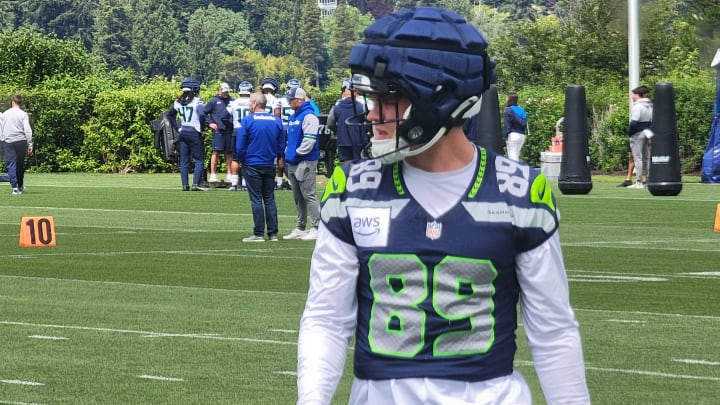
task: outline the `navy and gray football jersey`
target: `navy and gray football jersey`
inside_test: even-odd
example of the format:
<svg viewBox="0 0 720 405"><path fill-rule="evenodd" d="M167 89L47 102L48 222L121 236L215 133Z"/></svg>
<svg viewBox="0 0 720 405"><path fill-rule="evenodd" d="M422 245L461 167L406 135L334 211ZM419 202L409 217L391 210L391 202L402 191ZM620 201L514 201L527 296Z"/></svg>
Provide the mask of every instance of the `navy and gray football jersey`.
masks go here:
<svg viewBox="0 0 720 405"><path fill-rule="evenodd" d="M432 217L409 193L403 179L403 164L382 165L376 160L368 160L337 168L329 182L322 200L321 218L329 231L341 241L356 246L359 263L357 290L358 307L354 367L356 377L363 379L415 378L420 377L481 381L512 373L517 322L516 306L520 292L516 275L515 257L540 245L557 230L558 219L551 188L545 176L521 162L516 162L480 148L474 178L458 203L440 217Z"/></svg>

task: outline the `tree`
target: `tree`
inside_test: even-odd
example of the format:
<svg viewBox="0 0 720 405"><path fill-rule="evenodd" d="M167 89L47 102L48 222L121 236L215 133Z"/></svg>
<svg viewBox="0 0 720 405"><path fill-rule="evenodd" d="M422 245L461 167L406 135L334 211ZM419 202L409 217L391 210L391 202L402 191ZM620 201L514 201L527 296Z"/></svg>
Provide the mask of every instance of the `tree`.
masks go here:
<svg viewBox="0 0 720 405"><path fill-rule="evenodd" d="M492 43L494 39L502 34L507 32L510 14L498 11L498 9L489 7L484 5L481 5L475 8L474 12L469 21L479 29L488 39Z"/></svg>
<svg viewBox="0 0 720 405"><path fill-rule="evenodd" d="M133 0L132 11L132 25L131 32L133 56L138 60L141 71L146 77L161 76L169 78L181 71L186 73L190 70L185 66L187 59L187 47L177 27L177 22L173 15L169 0Z"/></svg>
<svg viewBox="0 0 720 405"><path fill-rule="evenodd" d="M459 14L469 20L473 13L474 4L473 4L468 0L442 0L438 2L438 6L451 10Z"/></svg>
<svg viewBox="0 0 720 405"><path fill-rule="evenodd" d="M93 44L92 49L94 54L102 58L107 64L109 69L128 68L137 69L137 64L132 55L131 30L131 20L129 16L129 5L125 1L109 0L100 0L96 10L95 11L93 31Z"/></svg>
<svg viewBox="0 0 720 405"><path fill-rule="evenodd" d="M388 0L368 0L367 3L368 7L367 8L371 15L376 19L386 15L390 14L393 10L392 2ZM361 8L360 8L361 12L366 12Z"/></svg>
<svg viewBox="0 0 720 405"><path fill-rule="evenodd" d="M329 56L327 78L328 82L335 82L339 83L349 75L349 71L347 63L351 49L354 45L362 40L364 29L373 22L372 17L368 14L362 14L357 8L348 5L342 2L338 6L333 16L324 20L324 24L326 43L329 44L328 49Z"/></svg>
<svg viewBox="0 0 720 405"><path fill-rule="evenodd" d="M232 55L236 49L253 49L256 45L255 40L249 29L248 22L243 14L216 7L211 4L206 8L202 8L195 11L190 18L188 24L187 41L190 54L195 56L189 59L190 73L197 79L201 81L216 79L224 56Z"/></svg>
<svg viewBox="0 0 720 405"><path fill-rule="evenodd" d="M283 56L293 54L299 30L300 11L294 1L269 2L265 0L245 0L246 12L251 32L255 33L255 38L257 42L257 49L266 55Z"/></svg>
<svg viewBox="0 0 720 405"><path fill-rule="evenodd" d="M314 72L315 80L315 86L320 88L320 71L326 59L326 52L324 48L323 33L321 22L320 11L315 0L305 0L305 5L302 10L298 35L298 43L300 50L298 54L300 60L309 71Z"/></svg>
<svg viewBox="0 0 720 405"><path fill-rule="evenodd" d="M345 69L347 65L347 61L352 47L359 39L356 32L356 25L357 21L352 18L348 6L344 3L339 3L332 20L334 24L330 25L332 29L330 41L330 54L332 58L332 64L333 68Z"/></svg>

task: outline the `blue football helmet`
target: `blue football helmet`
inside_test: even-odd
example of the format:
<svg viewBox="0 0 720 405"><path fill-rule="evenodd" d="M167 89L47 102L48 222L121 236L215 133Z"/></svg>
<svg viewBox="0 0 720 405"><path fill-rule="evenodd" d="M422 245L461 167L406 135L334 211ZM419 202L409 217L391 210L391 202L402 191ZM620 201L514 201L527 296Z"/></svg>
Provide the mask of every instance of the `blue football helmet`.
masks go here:
<svg viewBox="0 0 720 405"><path fill-rule="evenodd" d="M479 112L481 94L495 81L494 62L486 53L488 42L484 36L461 16L448 10L432 7L421 7L412 9L404 9L379 19L365 30L363 42L354 45L351 51L348 64L353 75L351 80L353 89L363 94L373 94L382 99L383 96L406 97L412 104L410 109L397 119L396 152L402 150L405 156L417 155L430 147L452 127L471 117ZM405 151L409 146L422 144L427 146Z"/></svg>
<svg viewBox="0 0 720 405"><path fill-rule="evenodd" d="M279 83L278 82L275 78L271 77L267 77L261 80L261 91L263 91L267 89L269 89L272 94L276 93L279 87Z"/></svg>
<svg viewBox="0 0 720 405"><path fill-rule="evenodd" d="M297 79L291 79L287 82L286 86L286 90L288 90L289 91L291 89L301 87L301 82Z"/></svg>
<svg viewBox="0 0 720 405"><path fill-rule="evenodd" d="M241 95L249 95L253 93L254 89L253 84L248 81L243 81L239 83L238 88L238 94Z"/></svg>
<svg viewBox="0 0 720 405"><path fill-rule="evenodd" d="M185 77L187 78L184 78L180 85L180 87L184 92L186 88L187 89L188 89L196 94L198 94L200 90L200 84L194 78L190 77Z"/></svg>

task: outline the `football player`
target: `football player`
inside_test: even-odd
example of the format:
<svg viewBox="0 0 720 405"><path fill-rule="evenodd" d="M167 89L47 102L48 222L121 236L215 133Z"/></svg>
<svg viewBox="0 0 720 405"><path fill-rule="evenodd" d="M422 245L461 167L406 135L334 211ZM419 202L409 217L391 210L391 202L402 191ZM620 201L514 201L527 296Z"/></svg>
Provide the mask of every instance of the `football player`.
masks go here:
<svg viewBox="0 0 720 405"><path fill-rule="evenodd" d="M179 131L178 146L180 154L180 172L183 191L205 191L200 186L202 179L202 173L204 169L204 160L205 156L203 140L203 132L207 126L203 101L199 98L200 84L194 78L186 77L181 83L180 87L182 92L181 96L173 102L173 106L165 113ZM193 181L191 189L188 180L190 160L194 160Z"/></svg>
<svg viewBox="0 0 720 405"><path fill-rule="evenodd" d="M236 141L236 133L242 119L246 116L250 114L250 96L254 90L253 84L248 81L243 81L239 83L237 90L239 97L231 101L228 105L228 111L232 114L233 126L232 144L233 146L233 157L231 169L231 182L230 191L236 191L239 180L240 165L237 159L235 147ZM246 183L243 177L241 187L242 191L246 189Z"/></svg>
<svg viewBox="0 0 720 405"><path fill-rule="evenodd" d="M463 121L479 112L481 94L494 80L494 61L486 54L487 40L460 15L443 9L422 7L401 10L377 20L365 30L363 42L353 46L349 58L353 88L374 102L366 118L373 127L372 159L336 168L322 198L321 221L310 267L309 291L300 326L298 345L298 404L329 404L342 374L349 342L354 338L354 378L349 404L488 404L521 405L532 403L530 388L514 365L519 307L537 375L548 404L590 404L578 325L569 301L568 285L558 234L558 211L548 180L537 170L472 144L462 130Z"/></svg>
<svg viewBox="0 0 720 405"><path fill-rule="evenodd" d="M283 118L282 113L283 103L288 104L284 97L277 98L276 95L279 85L278 81L274 78L270 77L266 77L261 82L261 92L266 95L267 101L266 107L268 112L282 119L284 128L287 129L287 117ZM276 190L281 190L287 181L284 181L284 169L281 170L281 165L277 165L278 168L276 180ZM291 109L289 113L293 113Z"/></svg>

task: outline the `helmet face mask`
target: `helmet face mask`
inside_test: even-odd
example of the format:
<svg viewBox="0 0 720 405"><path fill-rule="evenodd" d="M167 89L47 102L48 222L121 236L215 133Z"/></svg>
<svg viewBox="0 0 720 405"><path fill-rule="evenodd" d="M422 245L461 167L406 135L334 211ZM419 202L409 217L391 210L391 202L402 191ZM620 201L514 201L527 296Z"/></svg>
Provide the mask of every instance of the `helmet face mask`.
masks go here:
<svg viewBox="0 0 720 405"><path fill-rule="evenodd" d="M495 79L492 61L486 53L487 41L479 32L456 13L437 8L420 7L413 9L405 9L379 19L365 30L365 40L352 48L348 64L352 72L352 88L362 94L371 95L381 102L391 96L408 99L413 107L403 113L404 120L397 120L396 135L409 145L408 156L421 153L428 149L452 128L479 111L481 95ZM382 122L374 122L370 125L377 125Z"/></svg>

